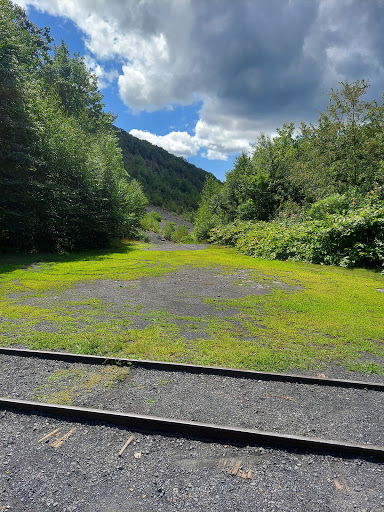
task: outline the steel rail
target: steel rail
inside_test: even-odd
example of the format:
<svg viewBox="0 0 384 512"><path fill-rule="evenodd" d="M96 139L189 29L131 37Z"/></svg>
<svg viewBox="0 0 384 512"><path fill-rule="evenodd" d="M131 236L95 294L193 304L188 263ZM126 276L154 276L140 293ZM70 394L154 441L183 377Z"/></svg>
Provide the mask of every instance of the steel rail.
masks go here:
<svg viewBox="0 0 384 512"><path fill-rule="evenodd" d="M270 381L276 381L338 387L384 391L384 383L370 382L351 380L335 379L323 377L316 377L293 374L287 374L238 369L212 366L207 366L158 361L144 360L76 354L72 353L49 351L23 349L11 347L0 347L0 354L13 355L23 357L33 357L45 359L87 364L106 365L114 365L139 367L147 369L154 369L166 371L215 375L236 378Z"/></svg>
<svg viewBox="0 0 384 512"><path fill-rule="evenodd" d="M252 444L285 448L303 449L307 451L325 452L341 456L360 456L384 459L384 446L364 444L358 444L347 442L276 433L272 432L197 422L120 412L98 409L68 406L15 399L0 398L0 409L20 410L24 412L71 418L77 420L93 421L128 427L142 432L160 434L171 436L181 436L195 439L233 443Z"/></svg>

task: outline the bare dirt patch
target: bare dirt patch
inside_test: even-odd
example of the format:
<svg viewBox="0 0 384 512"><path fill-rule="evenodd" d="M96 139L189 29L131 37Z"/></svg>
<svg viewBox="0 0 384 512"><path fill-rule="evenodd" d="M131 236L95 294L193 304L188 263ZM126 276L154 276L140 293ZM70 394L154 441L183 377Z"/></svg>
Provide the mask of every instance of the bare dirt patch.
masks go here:
<svg viewBox="0 0 384 512"><path fill-rule="evenodd" d="M233 299L245 297L251 295L264 295L271 292L271 285L258 282L251 278L251 271L240 270L230 274L224 274L217 270L205 269L185 268L178 271L172 272L162 276L148 277L130 281L100 280L81 282L69 289L49 296L25 298L23 304L43 307L49 302L50 307L69 301L80 301L90 299L98 299L109 308L125 311L136 311L139 306L146 312L164 310L173 315L199 317L209 315L222 317L237 311L222 304L219 308L207 303L204 299Z"/></svg>
<svg viewBox="0 0 384 512"><path fill-rule="evenodd" d="M127 329L137 328L141 329L154 322L159 315L180 326L180 335L186 339L205 338L208 318L225 319L233 323L235 330L239 312L237 308L229 304L227 300L270 294L273 288L288 288L283 283L259 281L253 271L241 269L224 273L222 268L208 269L186 267L161 276L122 281L102 279L91 281L83 281L64 291L52 291L41 297L27 297L25 292L18 297L22 304L42 308L47 308L63 312L66 308L74 318L96 307L98 311L89 321L93 323L106 320L110 316L123 318L128 320L122 328ZM34 329L54 332L56 326L40 323ZM246 335L244 329L239 329ZM95 298L97 303L93 305Z"/></svg>

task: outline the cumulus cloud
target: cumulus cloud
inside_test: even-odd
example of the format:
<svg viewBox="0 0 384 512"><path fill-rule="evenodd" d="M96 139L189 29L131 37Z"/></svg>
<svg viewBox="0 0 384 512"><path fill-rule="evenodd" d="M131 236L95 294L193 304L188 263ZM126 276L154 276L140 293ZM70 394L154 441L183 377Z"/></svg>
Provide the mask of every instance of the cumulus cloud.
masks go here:
<svg viewBox="0 0 384 512"><path fill-rule="evenodd" d="M196 123L195 131L195 135L191 136L188 132L173 131L166 135L160 136L147 131L132 129L130 134L141 139L147 140L153 144L158 146L177 156L189 157L194 156L200 151L204 157L210 160L227 160L229 154L238 153L243 151L248 152L252 149L248 137L238 138L239 129L235 127L224 128L216 124L211 125L204 121L200 120ZM251 136L250 131L247 135Z"/></svg>
<svg viewBox="0 0 384 512"><path fill-rule="evenodd" d="M315 121L317 109L324 108L327 101L326 93L341 80L370 79L371 95L378 97L381 92L384 75L384 48L382 44L382 22L384 18L384 2L380 0L365 2L358 0L245 0L222 0L218 3L204 0L79 0L17 0L25 6L32 5L53 14L72 19L84 33L89 54L100 64L99 77L107 83L110 78L103 74L103 62L112 59L119 65L118 87L121 99L133 112L148 111L201 102L200 119L196 125L194 136L184 132L172 132L164 136L137 131L137 135L178 154L189 156L201 150L207 158L224 159L231 153L247 149L261 131L271 133L284 122Z"/></svg>
<svg viewBox="0 0 384 512"><path fill-rule="evenodd" d="M130 134L141 139L146 140L157 146L161 147L174 155L186 157L195 156L199 149L199 143L197 139L186 132L174 131L164 136L160 136L149 132L135 129L131 129Z"/></svg>

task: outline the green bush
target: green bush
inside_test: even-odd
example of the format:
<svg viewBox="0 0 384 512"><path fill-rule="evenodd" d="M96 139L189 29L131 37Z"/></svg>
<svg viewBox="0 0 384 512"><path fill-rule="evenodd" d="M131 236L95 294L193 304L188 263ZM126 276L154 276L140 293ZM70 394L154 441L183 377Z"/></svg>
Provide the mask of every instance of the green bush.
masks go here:
<svg viewBox="0 0 384 512"><path fill-rule="evenodd" d="M172 235L172 240L175 242L182 242L184 238L188 236L189 235L189 231L188 226L184 225L179 225L175 230Z"/></svg>
<svg viewBox="0 0 384 512"><path fill-rule="evenodd" d="M196 241L192 233L189 233L181 239L181 242L184 244L192 244L196 243Z"/></svg>
<svg viewBox="0 0 384 512"><path fill-rule="evenodd" d="M151 216L159 222L163 221L162 220L162 218L161 214L154 211L153 210L150 214Z"/></svg>
<svg viewBox="0 0 384 512"><path fill-rule="evenodd" d="M302 222L282 221L250 223L240 222L218 227L210 231L210 242L235 246L243 252L251 256L272 259L305 261L312 263L336 265L346 267L382 267L384 263L384 202L366 200L364 205L343 214L329 214L321 220L307 220Z"/></svg>
<svg viewBox="0 0 384 512"><path fill-rule="evenodd" d="M169 222L166 222L163 233L164 238L168 240L172 240L172 237L175 231L175 223L171 222L167 221Z"/></svg>
<svg viewBox="0 0 384 512"><path fill-rule="evenodd" d="M160 222L162 219L161 215L153 211L149 213L148 213L141 219L140 223L143 230L157 232L155 233L160 233L161 229L160 228Z"/></svg>
<svg viewBox="0 0 384 512"><path fill-rule="evenodd" d="M312 204L307 213L309 218L315 220L322 220L327 218L327 216L337 214L341 214L349 210L351 205L352 197L348 194L334 194L327 197Z"/></svg>

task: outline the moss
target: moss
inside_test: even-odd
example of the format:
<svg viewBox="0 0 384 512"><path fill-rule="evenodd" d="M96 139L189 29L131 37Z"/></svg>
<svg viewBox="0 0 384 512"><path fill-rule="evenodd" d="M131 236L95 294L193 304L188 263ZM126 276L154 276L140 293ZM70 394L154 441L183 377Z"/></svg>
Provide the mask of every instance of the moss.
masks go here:
<svg viewBox="0 0 384 512"><path fill-rule="evenodd" d="M46 382L34 391L33 399L44 402L71 405L76 398L90 392L97 387L112 388L118 383L130 377L130 367L108 366L102 367L80 368L73 365L68 369L58 370L49 375Z"/></svg>
<svg viewBox="0 0 384 512"><path fill-rule="evenodd" d="M17 264L4 262L0 267L0 343L4 345L14 343L36 348L67 350L80 353L154 359L280 371L304 368L322 368L331 362L356 371L384 373L384 306L383 295L376 290L384 288L384 277L375 272L284 261L258 260L221 247L210 247L197 251L146 251L144 244L127 245L115 252L97 252L58 256L34 256L33 266L29 257L18 256ZM186 266L198 268L210 268L229 274L239 269L246 270L251 279L272 285L271 294L233 299L205 299L219 310L235 307L236 315L227 318L178 316L169 314L166 310L150 311L135 305L133 312L127 307L117 311L101 300L95 299L50 303L50 297L80 282L100 279L131 280L165 275ZM37 306L23 305L23 300L33 297L44 301ZM133 327L133 316L140 319L141 327ZM182 335L185 327L193 334L187 339ZM276 280L288 286L282 288L272 286ZM376 357L374 363L367 363L367 355Z"/></svg>

